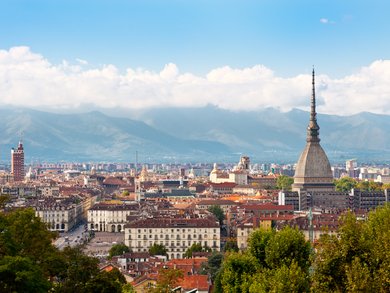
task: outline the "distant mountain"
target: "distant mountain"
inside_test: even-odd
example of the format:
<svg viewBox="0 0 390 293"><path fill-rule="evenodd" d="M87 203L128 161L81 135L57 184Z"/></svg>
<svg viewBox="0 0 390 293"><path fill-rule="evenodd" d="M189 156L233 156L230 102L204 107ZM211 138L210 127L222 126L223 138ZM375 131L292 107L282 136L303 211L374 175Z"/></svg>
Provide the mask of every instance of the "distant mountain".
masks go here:
<svg viewBox="0 0 390 293"><path fill-rule="evenodd" d="M135 160L135 152L138 151L140 162L209 161L237 161L240 153L245 153L255 161L296 162L305 144L306 130L309 114L299 109L284 113L274 109L265 109L260 111L234 112L211 106L201 108L175 108L153 109L134 112L121 112L129 118L112 117L97 111L75 114L58 114L26 109L0 109L2 120L0 127L0 160L10 160L10 148L16 145L23 130L26 156L26 160L57 161L124 161L131 162ZM321 142L332 162L356 157L362 161L390 161L390 116L367 113L362 113L351 116L318 115Z"/></svg>
<svg viewBox="0 0 390 293"><path fill-rule="evenodd" d="M217 154L221 152L228 152L228 147L218 142L199 139L195 140L179 138L152 127L140 121L135 121L130 119L110 117L96 111L83 114L57 114L25 109L1 109L0 113L2 120L0 127L0 146L3 160L9 160L10 155L4 154L4 150L7 152L18 143L21 131L23 132L26 158L30 159L56 161L64 160L75 161L86 161L90 160L101 161L122 161L133 162L135 158L135 151L139 152L141 160L147 160L150 156L150 160L175 160L181 156L188 158Z"/></svg>
<svg viewBox="0 0 390 293"><path fill-rule="evenodd" d="M181 138L217 141L226 145L234 152L245 153L260 160L279 161L289 161L296 162L306 142L306 129L310 113L295 109L286 113L271 108L258 111L236 112L225 110L212 106L200 108L179 108L151 109L147 111L137 113L134 117L147 123L151 126ZM362 112L352 116L318 115L321 143L332 161L342 161L346 159L356 157L364 161L374 160L379 161L390 161L390 116Z"/></svg>

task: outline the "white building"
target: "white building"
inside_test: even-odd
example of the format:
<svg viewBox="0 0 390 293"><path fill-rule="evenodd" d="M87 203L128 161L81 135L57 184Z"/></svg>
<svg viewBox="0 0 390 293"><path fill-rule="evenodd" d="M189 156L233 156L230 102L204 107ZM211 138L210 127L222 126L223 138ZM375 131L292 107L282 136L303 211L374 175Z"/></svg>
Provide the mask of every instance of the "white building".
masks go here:
<svg viewBox="0 0 390 293"><path fill-rule="evenodd" d="M142 219L125 225L125 244L134 252L146 252L154 243L164 245L167 250L168 257L172 259L177 258L182 258L187 249L193 244L198 243L204 247L206 246L216 251L220 251L220 228L218 223L214 217L208 218L154 218Z"/></svg>
<svg viewBox="0 0 390 293"><path fill-rule="evenodd" d="M61 199L46 198L44 199L39 199L30 205L35 209L35 215L48 225L48 230L53 231L66 232L73 228L76 224L80 222L83 214L83 203L77 201L73 198Z"/></svg>
<svg viewBox="0 0 390 293"><path fill-rule="evenodd" d="M127 217L133 215L137 215L139 210L139 203L129 204L118 204L98 203L88 210L88 229L97 231L118 232L123 232L124 226L127 222Z"/></svg>

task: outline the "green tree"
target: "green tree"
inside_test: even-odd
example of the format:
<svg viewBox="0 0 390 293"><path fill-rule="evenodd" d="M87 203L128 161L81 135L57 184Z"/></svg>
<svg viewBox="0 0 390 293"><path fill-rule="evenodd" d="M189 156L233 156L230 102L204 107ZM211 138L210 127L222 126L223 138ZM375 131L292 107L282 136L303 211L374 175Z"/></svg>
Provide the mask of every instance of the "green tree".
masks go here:
<svg viewBox="0 0 390 293"><path fill-rule="evenodd" d="M167 255L167 250L165 246L161 244L155 243L149 248L149 251L150 255Z"/></svg>
<svg viewBox="0 0 390 293"><path fill-rule="evenodd" d="M278 189L286 191L291 190L291 186L294 182L294 179L291 177L284 175L280 175L279 177L278 175L276 182L276 186Z"/></svg>
<svg viewBox="0 0 390 293"><path fill-rule="evenodd" d="M114 256L121 255L125 253L130 252L130 250L128 246L127 246L123 243L117 243L119 244L115 244L110 248L109 252L109 256L107 257L112 258Z"/></svg>
<svg viewBox="0 0 390 293"><path fill-rule="evenodd" d="M350 177L344 177L337 180L335 180L335 186L337 191L344 192L348 192L352 189L356 187L357 183L358 182L354 179Z"/></svg>
<svg viewBox="0 0 390 293"><path fill-rule="evenodd" d="M82 251L80 247L70 248L72 247L65 247L61 254L64 259L65 263L65 268L62 272L58 277L58 283L55 288L54 292L86 292L86 284L98 275L99 273L98 265L99 261L98 259L85 255Z"/></svg>
<svg viewBox="0 0 390 293"><path fill-rule="evenodd" d="M172 268L168 268L168 269L163 268L159 270L156 287L152 288L151 287L150 293L170 293L173 288L177 287L177 286L179 282L183 277L183 273L181 270Z"/></svg>
<svg viewBox="0 0 390 293"><path fill-rule="evenodd" d="M134 293L136 292L132 285L130 284L132 283L126 283L128 284L124 284L122 287L122 293Z"/></svg>
<svg viewBox="0 0 390 293"><path fill-rule="evenodd" d="M217 275L215 281L216 292L305 292L309 290L310 281L309 274L309 269L311 257L311 250L310 243L305 240L303 234L296 229L291 228L288 226L280 231L258 229L252 232L249 238L247 251L243 254L232 253L225 257L220 271Z"/></svg>
<svg viewBox="0 0 390 293"><path fill-rule="evenodd" d="M224 247L224 252L232 251L234 252L238 252L239 250L237 244L237 242L235 241L229 241L231 240L227 241Z"/></svg>
<svg viewBox="0 0 390 293"><path fill-rule="evenodd" d="M129 196L129 194L130 194L128 190L124 190L121 195L124 196Z"/></svg>
<svg viewBox="0 0 390 293"><path fill-rule="evenodd" d="M208 257L208 261L202 264L202 274L206 274L210 276L212 282L214 281L217 274L221 267L223 259L223 254L222 254L218 252L214 252Z"/></svg>
<svg viewBox="0 0 390 293"><path fill-rule="evenodd" d="M186 258L191 258L193 253L196 252L210 252L212 251L211 248L206 246L204 248L201 244L197 243L193 243L186 251L183 256Z"/></svg>
<svg viewBox="0 0 390 293"><path fill-rule="evenodd" d="M220 206L216 205L213 205L208 208L208 211L215 215L218 220L220 224L221 225L222 225L225 218L225 215L223 210Z"/></svg>
<svg viewBox="0 0 390 293"><path fill-rule="evenodd" d="M4 209L6 205L10 200L10 196L7 194L1 194L0 197L0 210Z"/></svg>
<svg viewBox="0 0 390 293"><path fill-rule="evenodd" d="M273 236L274 236L275 232L274 230L265 230L261 228L259 228L252 232L248 240L248 249L249 253L255 257L260 265L263 267L267 267L266 260L266 250L268 243Z"/></svg>
<svg viewBox="0 0 390 293"><path fill-rule="evenodd" d="M341 224L338 237L332 236L328 236L321 238L317 248L316 256L314 261L313 290L321 292L343 292L347 291L352 292L390 292L390 257L388 253L390 245L390 206L387 205L370 212L366 221L359 220L354 214L350 213L345 214L341 219Z"/></svg>
<svg viewBox="0 0 390 293"><path fill-rule="evenodd" d="M386 183L382 185L382 189L384 190L389 189L390 191L390 183Z"/></svg>
<svg viewBox="0 0 390 293"><path fill-rule="evenodd" d="M371 181L361 181L357 183L356 188L361 190L364 191L377 191L382 190L382 183Z"/></svg>
<svg viewBox="0 0 390 293"><path fill-rule="evenodd" d="M96 293L94 292L105 293L121 293L123 287L126 283L126 279L124 277L117 268L115 268L109 272L103 271L99 272L96 276L92 278L86 283L85 288L85 292Z"/></svg>
<svg viewBox="0 0 390 293"><path fill-rule="evenodd" d="M242 287L246 284L249 279L258 271L258 264L255 258L251 254L241 253L231 253L226 256L221 270L220 281L220 285L222 289L222 292L245 292Z"/></svg>
<svg viewBox="0 0 390 293"><path fill-rule="evenodd" d="M0 292L47 292L51 288L51 284L45 276L38 264L34 262L30 259L26 257L16 256L4 256L0 261Z"/></svg>
<svg viewBox="0 0 390 293"><path fill-rule="evenodd" d="M281 267L285 265L289 267L294 261L305 271L309 268L310 264L311 247L309 242L305 240L303 233L296 228L292 228L288 226L276 233L270 238L265 250L266 254L266 258L265 260L269 268L273 269Z"/></svg>

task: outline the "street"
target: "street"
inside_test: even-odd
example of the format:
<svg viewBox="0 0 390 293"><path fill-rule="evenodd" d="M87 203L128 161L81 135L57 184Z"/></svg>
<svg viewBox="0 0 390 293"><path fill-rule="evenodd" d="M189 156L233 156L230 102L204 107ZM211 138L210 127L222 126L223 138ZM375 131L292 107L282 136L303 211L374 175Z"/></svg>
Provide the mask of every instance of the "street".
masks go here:
<svg viewBox="0 0 390 293"><path fill-rule="evenodd" d="M61 233L59 234L59 238L55 241L54 245L61 250L66 246L74 247L77 245L82 244L89 234L88 231L85 231L85 223L81 222L78 226L74 228L70 231L65 233Z"/></svg>

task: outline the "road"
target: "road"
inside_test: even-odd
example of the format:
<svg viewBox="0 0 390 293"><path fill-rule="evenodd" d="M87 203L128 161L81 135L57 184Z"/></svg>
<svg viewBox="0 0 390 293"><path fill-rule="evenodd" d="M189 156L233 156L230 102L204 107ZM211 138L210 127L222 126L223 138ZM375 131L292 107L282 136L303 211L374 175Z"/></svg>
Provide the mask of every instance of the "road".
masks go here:
<svg viewBox="0 0 390 293"><path fill-rule="evenodd" d="M85 229L85 223L81 223L76 227L71 230L71 231L64 233L60 233L59 238L57 238L54 244L57 248L62 249L66 246L75 247L75 246L83 243L86 238L89 234Z"/></svg>

